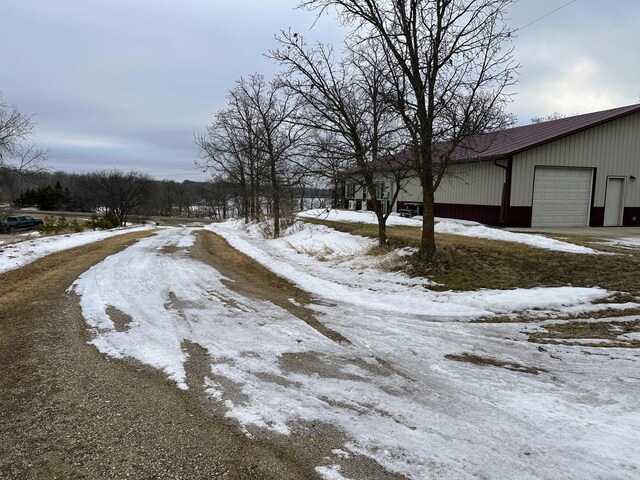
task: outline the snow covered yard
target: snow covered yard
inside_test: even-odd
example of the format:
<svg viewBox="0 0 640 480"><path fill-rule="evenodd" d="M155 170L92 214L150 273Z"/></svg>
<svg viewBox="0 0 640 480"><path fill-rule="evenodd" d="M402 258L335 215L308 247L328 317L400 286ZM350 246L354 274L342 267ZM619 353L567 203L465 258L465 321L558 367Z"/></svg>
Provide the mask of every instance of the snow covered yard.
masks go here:
<svg viewBox="0 0 640 480"><path fill-rule="evenodd" d="M20 235L19 241L9 241L0 237L0 273L24 266L38 259L53 253L100 241L114 236L137 231L149 229L149 225L142 227L132 227L101 231L93 231L47 236L40 236L38 232Z"/></svg>
<svg viewBox="0 0 640 480"><path fill-rule="evenodd" d="M243 230L240 223L229 222L208 227L242 252L314 296L310 307L321 322L344 336L349 342L334 342L282 307L235 292L220 272L188 256L195 240L193 229L166 229L108 258L79 277L72 288L79 295L83 313L94 334L93 344L109 356L134 358L165 372L181 389L204 388L211 400L223 404L228 417L238 422L248 435L294 435L326 423L343 433L323 441L334 444L318 462L317 472L326 479L373 477L357 467L359 457L371 458L388 470L411 478L633 478L640 475L639 353L630 347L637 341L638 317L590 320L613 326L606 332L624 347L599 348L576 341L547 341L545 334L559 339L556 322L508 323L473 323L474 318L506 315L514 311L572 313L594 309L590 302L609 296L605 289L565 287L453 293L426 291L427 281L377 269L363 253L373 241L316 225L307 225L281 239L264 241L255 230ZM209 365L200 385L189 384L186 366L195 344L205 350Z"/></svg>
<svg viewBox="0 0 640 480"><path fill-rule="evenodd" d="M586 247L552 239L541 235L512 232L489 227L472 221L443 218L436 218L436 224L435 229L436 233L445 233L463 236L520 243L537 248L571 253L586 254L601 254L602 252ZM318 218L324 220L343 222L355 222L373 224L377 224L377 218L373 212L366 211L330 210L316 209L302 212L297 215L301 218ZM393 212L387 220L387 226L400 226L421 227L422 217L418 216L410 218L403 217Z"/></svg>

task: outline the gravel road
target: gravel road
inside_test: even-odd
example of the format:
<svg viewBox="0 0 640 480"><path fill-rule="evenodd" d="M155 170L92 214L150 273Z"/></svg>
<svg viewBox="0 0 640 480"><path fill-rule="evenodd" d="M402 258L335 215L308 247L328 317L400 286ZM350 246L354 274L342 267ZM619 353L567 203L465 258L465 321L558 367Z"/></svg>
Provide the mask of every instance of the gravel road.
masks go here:
<svg viewBox="0 0 640 480"><path fill-rule="evenodd" d="M161 372L130 360L111 360L87 342L91 339L76 295L67 291L74 280L87 269L152 232L136 232L47 256L24 267L0 275L0 471L0 479L216 479L296 479L319 478L316 469L344 439L338 429L326 424L301 425L296 434L287 436L257 431L250 437L244 434L236 423L226 418L224 405L207 397L201 386L209 367L205 351L197 344L185 345L190 359L185 365L190 390L182 391ZM244 296L268 300L283 306L314 329L337 342L347 341L342 336L319 323L305 306L308 296L233 249L218 236L203 231L192 251L193 256L224 273ZM399 478L365 457L352 456L345 474L351 478L384 480ZM290 359L299 368L314 362L313 358Z"/></svg>
<svg viewBox="0 0 640 480"><path fill-rule="evenodd" d="M92 265L132 243L140 234L123 236L46 257L18 270L0 276L0 365L0 479L130 478L179 479L219 478L292 479L315 478L313 465L298 449L292 450L265 439L250 440L217 412L206 408L196 393L180 391L160 373L130 362L110 360L87 343L89 337L75 294L64 293L75 278Z"/></svg>

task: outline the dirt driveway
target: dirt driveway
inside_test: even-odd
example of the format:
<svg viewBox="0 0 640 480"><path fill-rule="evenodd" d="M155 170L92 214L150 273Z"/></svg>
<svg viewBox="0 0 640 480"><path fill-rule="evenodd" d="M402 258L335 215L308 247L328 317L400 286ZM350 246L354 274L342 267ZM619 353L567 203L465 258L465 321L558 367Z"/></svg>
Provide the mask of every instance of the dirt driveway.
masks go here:
<svg viewBox="0 0 640 480"><path fill-rule="evenodd" d="M637 472L637 353L637 318L581 323L579 332L563 321L475 323L397 313L381 315L377 308L353 304L335 297L312 297L230 247L220 236L201 230L182 228L132 233L51 255L0 277L0 479L103 478L278 478L348 478L383 480L397 478L381 466L414 478L526 478L554 477L608 478ZM108 344L99 342L110 334L133 348L98 350ZM318 279L337 277L334 269L318 269ZM165 369L157 360L171 362L176 357L179 369ZM371 291L368 279L348 292ZM95 323L94 306L105 316L107 324ZM604 445L617 443L615 458ZM146 352L160 352L150 363Z"/></svg>
<svg viewBox="0 0 640 480"><path fill-rule="evenodd" d="M129 360L111 360L87 343L90 337L75 294L66 292L72 282L86 269L151 233L137 232L51 255L19 269L0 275L0 365L0 479L112 478L195 479L227 478L236 479L294 479L319 478L313 469L330 451L340 433L326 425L316 425L302 433L288 437L266 434L249 438L235 424L224 417L224 408L206 399L202 388L180 390L161 372ZM257 298L269 298L282 305L321 333L339 342L345 340L337 333L323 327L304 306L307 295L273 275L234 250L219 237L203 231L192 251L193 256L217 268L238 285L243 285L241 293ZM190 360L185 365L189 384L196 385L202 377L207 360L195 344L188 347ZM360 478L396 478L371 460L363 458L353 461ZM298 298L297 306L285 298Z"/></svg>
<svg viewBox="0 0 640 480"><path fill-rule="evenodd" d="M64 293L79 274L105 257L122 249L144 234L137 233L122 236L46 257L23 268L0 275L0 365L0 479L107 478L249 478L300 479L313 477L313 467L298 450L294 453L269 442L249 439L216 413L205 412L199 398L179 390L160 373L129 362L109 360L88 343L88 333L74 294Z"/></svg>

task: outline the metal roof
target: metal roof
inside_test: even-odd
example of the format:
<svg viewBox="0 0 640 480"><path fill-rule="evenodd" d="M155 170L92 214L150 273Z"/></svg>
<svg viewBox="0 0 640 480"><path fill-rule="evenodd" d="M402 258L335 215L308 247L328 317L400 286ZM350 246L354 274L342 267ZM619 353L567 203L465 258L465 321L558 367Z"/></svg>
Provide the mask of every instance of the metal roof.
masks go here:
<svg viewBox="0 0 640 480"><path fill-rule="evenodd" d="M512 128L489 134L472 137L466 142L464 147L460 146L454 152L452 156L454 162L473 160L489 160L509 158L513 155L582 131L640 111L640 103L627 106L538 123Z"/></svg>
<svg viewBox="0 0 640 480"><path fill-rule="evenodd" d="M516 127L496 132L470 137L464 140L464 145L458 145L450 156L450 163L465 163L469 162L507 159L516 154L559 139L617 119L628 115L640 112L640 103L617 108ZM412 149L408 148L395 154L382 156L370 164L370 168L382 170L407 169L413 166L413 157ZM434 144L434 156L436 160L450 145L446 142ZM351 174L361 171L360 167L354 167L344 172Z"/></svg>

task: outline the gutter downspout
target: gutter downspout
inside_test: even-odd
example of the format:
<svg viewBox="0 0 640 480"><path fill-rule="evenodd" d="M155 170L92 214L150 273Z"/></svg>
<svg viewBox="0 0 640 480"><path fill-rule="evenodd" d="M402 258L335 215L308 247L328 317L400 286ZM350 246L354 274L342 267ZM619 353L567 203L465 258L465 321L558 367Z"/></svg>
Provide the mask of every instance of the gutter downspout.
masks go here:
<svg viewBox="0 0 640 480"><path fill-rule="evenodd" d="M511 183L512 171L512 159L508 159L506 166L498 163L498 160L494 160L493 164L498 167L505 169L505 181L503 185L499 217L499 224L504 226L507 222L507 215L510 204Z"/></svg>

